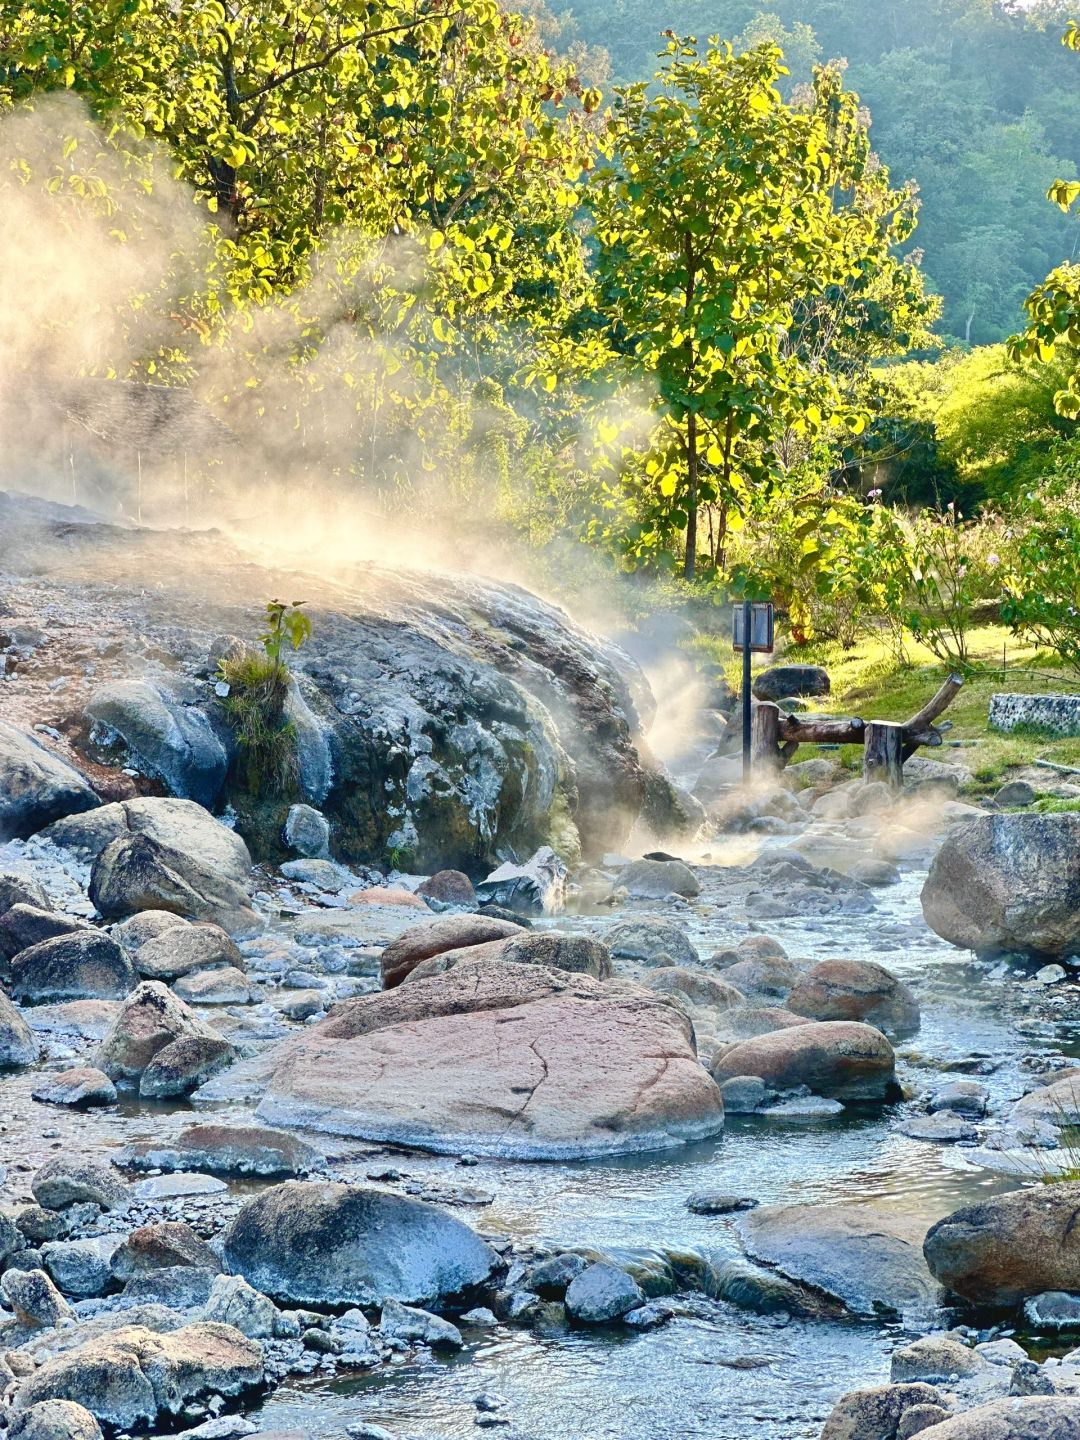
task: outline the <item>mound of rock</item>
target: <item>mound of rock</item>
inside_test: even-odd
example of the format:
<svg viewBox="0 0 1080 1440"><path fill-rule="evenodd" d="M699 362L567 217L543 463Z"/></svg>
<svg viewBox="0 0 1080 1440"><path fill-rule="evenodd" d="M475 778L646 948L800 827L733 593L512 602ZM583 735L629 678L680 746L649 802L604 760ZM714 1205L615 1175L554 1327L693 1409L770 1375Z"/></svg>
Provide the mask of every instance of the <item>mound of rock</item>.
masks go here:
<svg viewBox="0 0 1080 1440"><path fill-rule="evenodd" d="M1080 1206L1080 1183L1060 1183L996 1196L959 1210L939 1221L927 1233L924 1249L927 1265L940 1282L951 1292L972 1303L998 1307L1015 1307L1026 1298L1050 1291L1080 1292L1080 1227L1075 1223Z"/></svg>
<svg viewBox="0 0 1080 1440"><path fill-rule="evenodd" d="M474 914L455 914L412 927L385 948L380 957L380 969L384 988L389 989L402 983L419 964L446 952L464 950L471 947L508 939L522 934L523 928L512 921Z"/></svg>
<svg viewBox="0 0 1080 1440"><path fill-rule="evenodd" d="M48 939L85 932L88 927L84 923L31 904L15 903L0 915L0 960L10 960L21 951Z"/></svg>
<svg viewBox="0 0 1080 1440"><path fill-rule="evenodd" d="M980 953L1015 952L1052 956L1070 955L1080 950L1080 814L1009 814L983 815L949 834L935 857L922 892L922 911L932 930L951 943Z"/></svg>
<svg viewBox="0 0 1080 1440"><path fill-rule="evenodd" d="M720 1133L724 1112L718 1089L695 1055L691 1026L679 1009L650 992L534 966L477 961L391 991L346 1002L299 1040L283 1042L264 1083L258 1116L267 1122L453 1153L462 1151L524 1159L570 1158L658 1149Z"/></svg>
<svg viewBox="0 0 1080 1440"><path fill-rule="evenodd" d="M370 1188L327 1183L288 1182L262 1192L244 1206L225 1234L224 1253L228 1267L262 1293L290 1305L381 1305L387 1298L425 1307L466 1294L490 1281L500 1268L500 1257L466 1225L435 1206Z"/></svg>
<svg viewBox="0 0 1080 1440"><path fill-rule="evenodd" d="M912 1034L919 1028L920 1016L918 1003L909 988L883 967L870 961L831 960L819 964L800 977L788 996L786 1004L789 1011L819 1021L856 1021L872 1025L888 1035L905 1036Z"/></svg>
<svg viewBox="0 0 1080 1440"><path fill-rule="evenodd" d="M760 672L755 676L752 689L756 700L774 702L793 697L812 697L829 695L831 688L830 677L825 669L818 666L793 664L772 666Z"/></svg>
<svg viewBox="0 0 1080 1440"><path fill-rule="evenodd" d="M255 929L260 925L245 888L192 854L165 847L141 833L111 841L94 861L89 890L91 900L106 919L120 919L143 910L169 910L191 919L211 921L232 933Z"/></svg>
<svg viewBox="0 0 1080 1440"><path fill-rule="evenodd" d="M13 838L24 838L34 834L61 817L90 810L100 805L101 801L83 776L70 765L10 724L0 720L0 843Z"/></svg>
<svg viewBox="0 0 1080 1440"><path fill-rule="evenodd" d="M85 999L119 999L129 994L136 984L136 974L126 951L109 936L99 931L85 930L44 940L18 953L11 962L12 994L17 1000L35 1003L45 1003Z"/></svg>
<svg viewBox="0 0 1080 1440"><path fill-rule="evenodd" d="M125 1168L138 1170L191 1171L238 1176L281 1177L303 1174L320 1167L323 1157L315 1148L296 1135L259 1126L235 1126L207 1123L189 1127L170 1143L150 1141L134 1142L121 1152L116 1162Z"/></svg>
<svg viewBox="0 0 1080 1440"><path fill-rule="evenodd" d="M883 1034L871 1026L853 1022L829 1021L787 1026L724 1049L713 1062L712 1075L720 1084L737 1076L757 1076L774 1090L789 1090L805 1085L819 1095L845 1101L879 1101L885 1099L893 1088L895 1061L893 1049Z"/></svg>
<svg viewBox="0 0 1080 1440"><path fill-rule="evenodd" d="M22 1384L15 1396L15 1415L51 1399L78 1403L102 1425L125 1431L155 1424L166 1416L178 1416L189 1403L212 1394L231 1397L263 1384L262 1347L228 1325L200 1322L163 1335L136 1325L121 1329L47 1361Z"/></svg>

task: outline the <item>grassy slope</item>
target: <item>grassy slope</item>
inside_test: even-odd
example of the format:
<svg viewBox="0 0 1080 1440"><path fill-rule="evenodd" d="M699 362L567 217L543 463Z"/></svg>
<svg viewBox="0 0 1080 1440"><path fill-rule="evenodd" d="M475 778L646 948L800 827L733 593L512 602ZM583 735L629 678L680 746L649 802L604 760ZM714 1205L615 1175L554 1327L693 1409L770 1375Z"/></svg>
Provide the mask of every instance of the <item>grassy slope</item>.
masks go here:
<svg viewBox="0 0 1080 1440"><path fill-rule="evenodd" d="M986 626L971 632L971 652L980 669L970 677L944 718L954 723L945 740L976 743L919 752L943 760L961 760L984 786L992 790L1010 770L1029 765L1038 758L1080 768L1080 737L1058 739L1036 734L1002 734L989 730L988 717L990 695L1000 691L1080 693L1080 678L1060 668L1053 657L1021 643L1002 626ZM912 666L900 667L882 642L870 636L848 651L833 643L820 643L780 650L770 662L823 664L832 678L832 696L812 703L817 710L872 719L904 720L921 708L949 673L928 650L917 644L911 646ZM724 661L731 684L739 688L741 662L714 642L708 647ZM841 749L841 759L855 769L861 764L861 749L852 746ZM817 747L803 746L796 757L803 760L818 752ZM1047 771L1048 784L1056 778Z"/></svg>

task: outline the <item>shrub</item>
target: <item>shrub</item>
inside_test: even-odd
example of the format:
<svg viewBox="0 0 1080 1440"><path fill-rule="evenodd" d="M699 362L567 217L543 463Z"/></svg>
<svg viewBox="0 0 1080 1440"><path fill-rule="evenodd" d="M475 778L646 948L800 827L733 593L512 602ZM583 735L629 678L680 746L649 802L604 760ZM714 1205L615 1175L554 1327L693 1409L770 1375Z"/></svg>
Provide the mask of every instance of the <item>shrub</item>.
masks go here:
<svg viewBox="0 0 1080 1440"><path fill-rule="evenodd" d="M287 663L281 658L287 640L296 651L312 633L310 621L300 608L304 602L292 602L291 606L273 599L266 607L267 627L260 637L262 651L250 646L219 662L219 678L228 688L220 703L235 735L239 751L238 767L242 786L252 794L266 793L279 797L289 797L298 790L298 765L295 727L284 712L292 678Z"/></svg>
<svg viewBox="0 0 1080 1440"><path fill-rule="evenodd" d="M1073 484L1059 487L1055 494L1028 500L1016 549L1016 558L1007 585L1007 596L1002 611L1003 618L1014 630L1052 648L1070 669L1080 674L1080 510L1080 485Z"/></svg>

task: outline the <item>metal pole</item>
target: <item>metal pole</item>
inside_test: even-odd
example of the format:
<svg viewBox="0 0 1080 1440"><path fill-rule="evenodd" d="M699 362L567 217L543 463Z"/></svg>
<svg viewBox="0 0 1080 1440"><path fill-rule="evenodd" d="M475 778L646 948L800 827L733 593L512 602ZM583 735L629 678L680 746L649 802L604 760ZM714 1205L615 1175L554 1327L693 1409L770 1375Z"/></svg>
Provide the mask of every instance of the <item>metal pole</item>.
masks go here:
<svg viewBox="0 0 1080 1440"><path fill-rule="evenodd" d="M751 779L752 747L751 646L752 602L743 602L743 664L742 687L743 751L743 782L748 785Z"/></svg>

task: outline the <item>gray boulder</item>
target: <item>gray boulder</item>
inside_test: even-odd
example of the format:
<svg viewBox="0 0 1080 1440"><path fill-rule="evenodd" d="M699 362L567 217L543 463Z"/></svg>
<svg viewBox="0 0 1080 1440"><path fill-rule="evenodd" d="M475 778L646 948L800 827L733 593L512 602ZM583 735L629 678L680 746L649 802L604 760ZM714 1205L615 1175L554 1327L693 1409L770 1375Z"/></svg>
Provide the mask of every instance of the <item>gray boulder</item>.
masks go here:
<svg viewBox="0 0 1080 1440"><path fill-rule="evenodd" d="M388 1299L425 1306L461 1295L489 1282L502 1265L497 1254L466 1225L434 1206L373 1189L336 1184L289 1182L264 1191L246 1204L225 1233L224 1254L228 1267L264 1294L290 1305L381 1305Z"/></svg>
<svg viewBox="0 0 1080 1440"><path fill-rule="evenodd" d="M112 1286L113 1280L110 1264L111 1256L122 1241L118 1234L77 1240L58 1240L42 1244L41 1254L48 1273L63 1293L78 1298L99 1296Z"/></svg>
<svg viewBox="0 0 1080 1440"><path fill-rule="evenodd" d="M245 961L236 945L225 931L216 925L204 923L167 928L160 934L148 939L137 948L134 965L145 979L169 981L185 976L191 972L221 967L229 967L240 970L245 969Z"/></svg>
<svg viewBox="0 0 1080 1440"><path fill-rule="evenodd" d="M198 1034L181 1036L158 1050L141 1075L139 1086L140 1097L151 1099L165 1099L190 1094L231 1064L237 1053L233 1045L222 1037Z"/></svg>
<svg viewBox="0 0 1080 1440"><path fill-rule="evenodd" d="M10 1268L0 1276L0 1292L20 1323L32 1327L54 1327L74 1313L43 1269L25 1270Z"/></svg>
<svg viewBox="0 0 1080 1440"><path fill-rule="evenodd" d="M87 930L44 940L20 952L11 962L11 991L16 1000L45 1003L87 999L121 999L134 989L137 978L129 956L111 937L99 931Z"/></svg>
<svg viewBox="0 0 1080 1440"><path fill-rule="evenodd" d="M65 1400L49 1400L40 1402L14 1416L8 1429L8 1440L102 1440L102 1432L94 1416L79 1403Z"/></svg>
<svg viewBox="0 0 1080 1440"><path fill-rule="evenodd" d="M683 861L642 859L633 862L622 869L616 882L617 887L626 890L631 898L660 899L672 893L692 898L700 894L700 883L690 868Z"/></svg>
<svg viewBox="0 0 1080 1440"><path fill-rule="evenodd" d="M775 702L791 697L815 697L828 695L831 690L831 682L827 671L821 667L810 665L776 665L759 672L754 678L752 688L756 700Z"/></svg>
<svg viewBox="0 0 1080 1440"><path fill-rule="evenodd" d="M26 1021L2 990L0 992L0 1071L22 1067L34 1064L40 1056L40 1045Z"/></svg>
<svg viewBox="0 0 1080 1440"><path fill-rule="evenodd" d="M684 928L676 922L652 917L640 917L620 921L605 933L605 942L614 957L641 961L646 964L664 963L682 966L697 964L699 957Z"/></svg>
<svg viewBox="0 0 1080 1440"><path fill-rule="evenodd" d="M591 937L567 935L553 932L534 931L522 933L510 939L498 956L501 963L535 965L574 974L585 974L599 980L609 978L612 973L611 956L606 946Z"/></svg>
<svg viewBox="0 0 1080 1440"><path fill-rule="evenodd" d="M916 1410L932 1405L944 1419L948 1413L941 1404L942 1395L929 1384L914 1383L878 1386L847 1393L839 1400L825 1423L819 1440L898 1440L903 1418Z"/></svg>
<svg viewBox="0 0 1080 1440"><path fill-rule="evenodd" d="M450 1322L425 1310L407 1306L394 1299L387 1299L382 1307L379 1325L380 1332L388 1338L421 1343L442 1348L461 1349L464 1343L460 1330Z"/></svg>
<svg viewBox="0 0 1080 1440"><path fill-rule="evenodd" d="M52 905L45 891L38 881L30 876L6 871L0 871L0 916L4 915L12 907L18 904L30 906L43 911L51 911Z"/></svg>
<svg viewBox="0 0 1080 1440"><path fill-rule="evenodd" d="M27 903L14 903L0 917L0 959L8 961L21 951L42 941L60 936L78 933L87 929L85 923Z"/></svg>
<svg viewBox="0 0 1080 1440"><path fill-rule="evenodd" d="M599 1263L589 1265L572 1281L566 1291L565 1301L567 1313L582 1324L605 1324L618 1319L645 1304L645 1295L633 1278L621 1269L611 1264Z"/></svg>
<svg viewBox="0 0 1080 1440"><path fill-rule="evenodd" d="M82 1157L59 1153L40 1167L31 1180L31 1189L37 1203L45 1209L59 1210L83 1202L89 1202L110 1210L122 1210L128 1201L127 1187L110 1165L89 1156Z"/></svg>
<svg viewBox="0 0 1080 1440"><path fill-rule="evenodd" d="M290 805L283 831L283 841L287 848L301 857L329 859L330 854L330 824L321 811L305 803Z"/></svg>
<svg viewBox="0 0 1080 1440"><path fill-rule="evenodd" d="M114 1080L136 1080L142 1075L158 1053L173 1042L188 1037L197 1037L210 1041L220 1041L221 1037L160 982L148 981L142 983L124 1002L95 1055L95 1064Z"/></svg>
<svg viewBox="0 0 1080 1440"><path fill-rule="evenodd" d="M242 1277L219 1274L214 1278L203 1314L204 1320L231 1325L249 1338L268 1339L274 1335L275 1322L279 1313L273 1301L250 1286Z"/></svg>
<svg viewBox="0 0 1080 1440"><path fill-rule="evenodd" d="M1080 1401L1072 1397L1029 1396L996 1400L948 1419L921 1432L924 1440L1080 1440Z"/></svg>
<svg viewBox="0 0 1080 1440"><path fill-rule="evenodd" d="M193 684L171 680L128 679L112 681L94 691L84 709L84 717L91 722L91 745L108 753L101 758L120 761L161 782L172 796L188 799L212 808L224 783L230 759L231 740L223 723L214 726L208 713L198 706L203 697Z"/></svg>
<svg viewBox="0 0 1080 1440"><path fill-rule="evenodd" d="M117 1100L117 1092L110 1078L101 1071L89 1066L78 1066L46 1077L32 1092L32 1098L40 1103L51 1104L75 1108L113 1105Z"/></svg>
<svg viewBox="0 0 1080 1440"><path fill-rule="evenodd" d="M242 837L217 820L202 806L190 800L166 797L140 797L103 806L91 815L74 816L50 826L47 839L90 859L96 858L112 840L143 834L164 847L189 855L242 887L249 883L252 861Z"/></svg>
<svg viewBox="0 0 1080 1440"><path fill-rule="evenodd" d="M934 859L922 891L922 910L929 926L950 943L982 953L1005 951L1058 957L1076 953L1080 946L1080 813L1046 814L1013 813L984 816L961 826L948 835Z"/></svg>
<svg viewBox="0 0 1080 1440"><path fill-rule="evenodd" d="M989 1362L974 1349L947 1335L931 1335L894 1350L891 1361L891 1379L895 1382L909 1382L920 1381L933 1384L949 1382L953 1378L967 1379L988 1371Z"/></svg>
<svg viewBox="0 0 1080 1440"><path fill-rule="evenodd" d="M100 800L83 776L73 767L7 722L0 720L0 842L33 835L61 817L88 811L100 805Z"/></svg>
<svg viewBox="0 0 1080 1440"><path fill-rule="evenodd" d="M171 910L190 919L211 921L233 934L258 928L260 920L251 907L246 887L224 875L193 854L165 847L141 833L111 841L93 862L89 891L91 900L106 919L120 919L144 909Z"/></svg>

